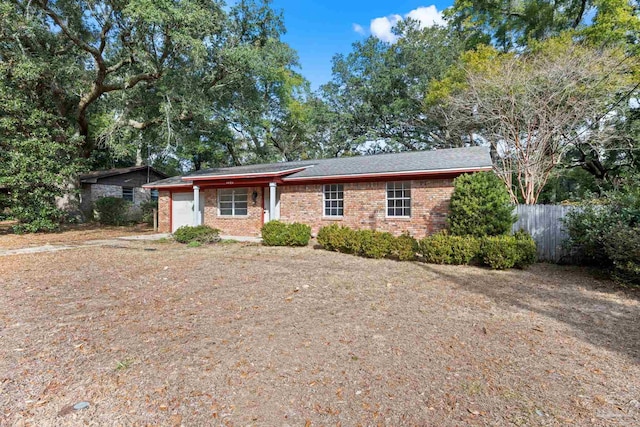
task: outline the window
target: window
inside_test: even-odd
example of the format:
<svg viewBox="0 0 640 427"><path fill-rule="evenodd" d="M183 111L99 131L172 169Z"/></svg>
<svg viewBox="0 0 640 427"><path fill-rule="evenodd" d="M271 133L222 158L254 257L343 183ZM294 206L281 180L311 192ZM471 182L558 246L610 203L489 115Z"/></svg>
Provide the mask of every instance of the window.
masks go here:
<svg viewBox="0 0 640 427"><path fill-rule="evenodd" d="M411 190L409 182L389 182L387 185L387 217L411 217Z"/></svg>
<svg viewBox="0 0 640 427"><path fill-rule="evenodd" d="M343 185L339 184L334 184L332 185L324 185L323 191L324 195L324 216L329 217L342 217L344 213L344 190Z"/></svg>
<svg viewBox="0 0 640 427"><path fill-rule="evenodd" d="M248 193L246 188L239 188L235 189L218 189L218 214L221 216L244 216L248 215Z"/></svg>
<svg viewBox="0 0 640 427"><path fill-rule="evenodd" d="M122 198L127 201L132 202L134 202L134 189L130 187L123 187L122 190Z"/></svg>
<svg viewBox="0 0 640 427"><path fill-rule="evenodd" d="M153 201L158 201L159 197L159 190L157 189L152 189L150 192L150 199Z"/></svg>

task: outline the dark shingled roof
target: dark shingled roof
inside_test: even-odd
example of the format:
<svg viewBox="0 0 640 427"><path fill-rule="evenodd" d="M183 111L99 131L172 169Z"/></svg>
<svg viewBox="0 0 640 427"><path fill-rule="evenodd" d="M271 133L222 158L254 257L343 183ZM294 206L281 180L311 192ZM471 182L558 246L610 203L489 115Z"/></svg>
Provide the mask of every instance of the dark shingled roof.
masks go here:
<svg viewBox="0 0 640 427"><path fill-rule="evenodd" d="M286 179L324 177L337 176L391 173L432 171L458 169L469 169L487 167L492 165L489 149L484 147L445 149L429 151L408 152L329 159L317 162L314 166L297 173L290 175Z"/></svg>
<svg viewBox="0 0 640 427"><path fill-rule="evenodd" d="M424 172L445 170L472 169L488 167L493 165L488 147L468 147L466 148L443 149L428 151L419 151L373 155L286 162L229 167L215 168L198 171L184 176L185 180L175 177L162 180L149 184L154 187L190 184L189 177L209 177L250 174L272 174L299 168L306 169L286 176L285 181L289 180L339 176L374 174Z"/></svg>
<svg viewBox="0 0 640 427"><path fill-rule="evenodd" d="M80 175L79 178L80 182L83 182L113 176L120 175L143 170L147 170L148 166L144 165L142 166L136 166L121 168L116 168L105 170L93 171ZM167 175L151 167L151 170L155 172L158 175L166 177Z"/></svg>

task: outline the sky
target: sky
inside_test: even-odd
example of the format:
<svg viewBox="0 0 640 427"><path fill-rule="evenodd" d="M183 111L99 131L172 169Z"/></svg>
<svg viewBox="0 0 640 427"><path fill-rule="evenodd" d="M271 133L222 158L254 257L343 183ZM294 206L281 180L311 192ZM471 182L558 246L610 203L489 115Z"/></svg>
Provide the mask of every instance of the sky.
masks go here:
<svg viewBox="0 0 640 427"><path fill-rule="evenodd" d="M394 37L390 30L395 22L408 16L420 21L424 25L433 25L433 23L441 23L441 11L452 4L454 0L422 1L398 0L393 1L375 0L366 1L334 0L274 0L272 5L274 9L283 11L287 32L282 39L298 52L302 75L310 81L314 90L331 79L331 60L336 53L349 54L352 43L372 35L389 42L394 42Z"/></svg>

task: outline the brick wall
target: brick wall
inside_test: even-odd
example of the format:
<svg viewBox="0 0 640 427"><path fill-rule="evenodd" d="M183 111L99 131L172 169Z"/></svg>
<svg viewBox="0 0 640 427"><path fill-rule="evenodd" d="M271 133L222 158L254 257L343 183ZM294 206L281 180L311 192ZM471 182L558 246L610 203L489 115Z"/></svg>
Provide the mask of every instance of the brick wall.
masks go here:
<svg viewBox="0 0 640 427"><path fill-rule="evenodd" d="M247 187L248 197L248 215L245 217L223 217L218 215L217 198L217 189L203 189L205 195L204 220L204 224L220 229L224 235L239 236L259 236L262 225L263 204L262 199L263 196L261 187ZM252 193L255 191L258 195L255 205L252 199Z"/></svg>
<svg viewBox="0 0 640 427"><path fill-rule="evenodd" d="M280 186L280 206L281 220L285 222L300 222L310 225L316 234L320 227L334 223L356 228L382 230L398 235L405 231L417 238L445 229L450 197L453 191L453 180L449 179L411 180L411 193L412 201L411 218L386 218L386 182L352 183L344 183L344 214L343 219L323 218L323 200L322 185L310 185ZM263 188L251 186L248 190L248 217L220 217L218 213L216 189L201 189L205 196L204 224L220 229L224 235L243 236L259 236L262 225L263 203ZM159 191L159 222L160 232L170 232L169 209L169 191ZM259 195L254 205L251 195L255 190Z"/></svg>
<svg viewBox="0 0 640 427"><path fill-rule="evenodd" d="M453 191L453 179L435 179L427 180L411 181L411 219L386 218L386 182L344 183L344 215L342 219L323 218L323 200L322 185L281 186L281 220L287 222L300 222L310 225L316 234L320 227L334 223L360 229L373 229L390 232L397 235L407 230L413 237L420 238L445 228L450 198Z"/></svg>
<svg viewBox="0 0 640 427"><path fill-rule="evenodd" d="M161 233L171 233L170 224L170 191L159 191L158 206L158 231Z"/></svg>

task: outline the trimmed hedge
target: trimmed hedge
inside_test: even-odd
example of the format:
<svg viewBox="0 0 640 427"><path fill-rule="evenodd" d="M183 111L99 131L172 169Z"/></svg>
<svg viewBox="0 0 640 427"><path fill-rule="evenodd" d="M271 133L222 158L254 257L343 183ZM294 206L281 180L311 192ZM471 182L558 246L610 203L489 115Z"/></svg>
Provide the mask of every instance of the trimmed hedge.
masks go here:
<svg viewBox="0 0 640 427"><path fill-rule="evenodd" d="M128 214L129 202L121 198L113 197L104 197L95 201L94 208L97 214L97 219L101 224L110 225L126 225L129 221Z"/></svg>
<svg viewBox="0 0 640 427"><path fill-rule="evenodd" d="M173 238L178 242L188 244L193 242L197 242L202 244L209 243L214 243L220 241L220 230L206 225L200 225L198 226L183 226L178 228L173 234Z"/></svg>
<svg viewBox="0 0 640 427"><path fill-rule="evenodd" d="M335 224L321 228L318 233L317 240L322 247L327 250L351 254L375 259L388 258L398 259L403 261L414 260L417 252L417 244L416 240L406 233L396 238L390 233L365 229L357 230Z"/></svg>
<svg viewBox="0 0 640 427"><path fill-rule="evenodd" d="M428 263L440 264L463 265L468 264L478 256L480 249L480 240L472 236L452 236L442 232L425 238L421 240L418 245L420 254L422 255L424 261Z"/></svg>
<svg viewBox="0 0 640 427"><path fill-rule="evenodd" d="M263 244L270 246L307 246L311 237L311 228L307 225L299 223L293 223L289 224L278 221L269 221L263 225L261 231Z"/></svg>
<svg viewBox="0 0 640 427"><path fill-rule="evenodd" d="M472 236L452 236L444 231L417 241L406 233L396 238L391 233L368 230L356 230L334 224L320 229L317 238L318 243L327 250L351 254L371 258L391 258L403 261L416 259L417 253L424 262L438 264L463 265L475 263L487 266L493 269L524 268L536 262L536 242L522 230L511 236L492 236L479 238Z"/></svg>

